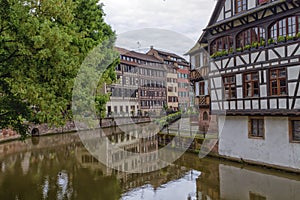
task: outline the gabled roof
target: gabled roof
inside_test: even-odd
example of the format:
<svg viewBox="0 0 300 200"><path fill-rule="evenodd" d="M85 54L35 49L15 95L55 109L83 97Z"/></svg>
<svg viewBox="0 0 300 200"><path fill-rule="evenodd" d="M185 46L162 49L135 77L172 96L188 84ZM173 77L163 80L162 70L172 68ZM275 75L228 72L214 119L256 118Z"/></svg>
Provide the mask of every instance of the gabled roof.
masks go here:
<svg viewBox="0 0 300 200"><path fill-rule="evenodd" d="M217 22L217 20L221 12L222 8L223 8L226 1L227 0L218 0L215 7L212 15L207 26L210 26L216 22Z"/></svg>
<svg viewBox="0 0 300 200"><path fill-rule="evenodd" d="M153 56L151 55L149 55L133 51L130 51L129 54L126 55L131 56L135 58L140 58L138 59L154 62L161 63L161 61Z"/></svg>
<svg viewBox="0 0 300 200"><path fill-rule="evenodd" d="M158 53L166 56L170 56L175 58L179 58L184 60L185 59L181 57L176 54L172 53L159 50L155 49Z"/></svg>
<svg viewBox="0 0 300 200"><path fill-rule="evenodd" d="M161 63L161 61L153 56L152 55L148 55L146 54L133 51L128 50L123 48L117 47L114 48L122 55L125 55L133 58L137 58L141 60L148 61L152 62Z"/></svg>
<svg viewBox="0 0 300 200"><path fill-rule="evenodd" d="M181 63L180 61L176 61L176 62L184 65L188 64L188 63L185 58L182 57L174 53L162 51L163 50L154 49L151 45L151 48L149 52L152 50L156 51L159 54L165 57L162 58L165 60L174 62L174 60L167 58L168 56L176 58L181 60Z"/></svg>
<svg viewBox="0 0 300 200"><path fill-rule="evenodd" d="M224 5L221 4L221 9L219 9L215 8L213 15L208 25L205 30L219 25L239 18L242 17L249 15L251 13L257 12L265 9L272 6L279 4L283 3L281 2L290 1L288 0L278 0L256 7L251 9L246 12L242 12L231 17L218 22L217 23L217 19ZM219 0L218 2L219 4L219 1L223 1L223 0ZM227 1L225 0L224 0L224 2Z"/></svg>

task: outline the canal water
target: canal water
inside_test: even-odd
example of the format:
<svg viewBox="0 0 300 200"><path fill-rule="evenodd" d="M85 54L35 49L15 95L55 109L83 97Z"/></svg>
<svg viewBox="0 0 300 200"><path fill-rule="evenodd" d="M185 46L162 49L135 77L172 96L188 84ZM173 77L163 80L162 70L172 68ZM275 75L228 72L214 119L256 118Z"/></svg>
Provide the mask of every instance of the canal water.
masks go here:
<svg viewBox="0 0 300 200"><path fill-rule="evenodd" d="M13 200L22 199L26 200L45 199L52 199L105 200L114 200L119 199L132 200L192 200L196 199L211 200L218 199L239 200L248 199L252 200L275 199L300 199L300 177L296 174L288 173L230 162L213 158L199 159L196 154L185 153L171 165L162 169L150 170L146 173L124 173L124 167L118 159L119 170L106 167L87 151L78 133L30 138L24 142L18 141L0 144L0 200ZM130 145L131 150L139 152L147 146L140 140L134 148L134 137L119 136L115 135L112 141ZM144 140L149 145L148 151L152 151L157 147L157 143L152 138ZM148 163L155 163L150 158ZM117 159L114 154L113 159ZM131 166L135 166L134 161Z"/></svg>

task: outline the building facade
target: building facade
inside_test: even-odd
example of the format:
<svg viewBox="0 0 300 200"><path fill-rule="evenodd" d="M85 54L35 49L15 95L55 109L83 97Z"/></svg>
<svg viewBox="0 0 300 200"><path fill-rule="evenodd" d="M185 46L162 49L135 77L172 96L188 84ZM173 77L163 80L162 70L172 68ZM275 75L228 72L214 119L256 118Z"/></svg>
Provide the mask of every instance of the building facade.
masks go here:
<svg viewBox="0 0 300 200"><path fill-rule="evenodd" d="M190 72L190 82L194 92L194 104L197 109L198 107L199 117L199 129L201 132L205 132L209 129L210 123L212 117L210 113L210 103L208 74L209 64L209 55L207 51L207 44L201 45L197 42L193 48L186 54L190 56L191 69Z"/></svg>
<svg viewBox="0 0 300 200"><path fill-rule="evenodd" d="M166 78L167 71L162 62L153 56L117 47L115 48L120 54L120 63L116 68L118 82L115 84L108 86L107 91L112 93L109 101L106 106L107 116L137 116L153 114L159 115L164 105L167 104L166 83L167 79Z"/></svg>
<svg viewBox="0 0 300 200"><path fill-rule="evenodd" d="M116 67L117 79L117 83L111 85L107 87L107 92L111 93L110 101L107 103L106 107L107 117L118 116L136 116L139 108L138 90L139 86L139 63L135 62L134 58L127 55L131 52L125 49L116 47L115 49L120 53L120 64Z"/></svg>
<svg viewBox="0 0 300 200"><path fill-rule="evenodd" d="M147 54L152 55L163 62L168 68L168 96L168 107L170 108L174 108L174 110L182 109L180 110L185 111L190 107L190 97L191 89L189 79L190 68L190 64L183 58L173 53L165 52L160 50L154 49L151 45L151 47ZM175 76L174 69L176 69L176 79ZM178 103L178 107L173 107L177 105L177 101ZM177 79L177 83L175 82Z"/></svg>
<svg viewBox="0 0 300 200"><path fill-rule="evenodd" d="M209 73L211 96L211 110L213 114L227 114L218 117L219 127L219 154L225 156L283 168L300 169L300 119L300 92L299 88L300 72L300 16L299 1L261 0L257 1L243 0L219 0L208 25L199 43L208 45L208 51L211 57Z"/></svg>

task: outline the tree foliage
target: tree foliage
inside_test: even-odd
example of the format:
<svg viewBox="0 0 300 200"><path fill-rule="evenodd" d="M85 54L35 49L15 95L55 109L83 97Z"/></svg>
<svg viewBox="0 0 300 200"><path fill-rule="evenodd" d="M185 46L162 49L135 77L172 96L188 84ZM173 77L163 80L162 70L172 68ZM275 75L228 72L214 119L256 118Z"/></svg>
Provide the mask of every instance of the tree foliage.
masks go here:
<svg viewBox="0 0 300 200"><path fill-rule="evenodd" d="M1 0L0 7L0 128L10 127L19 132L20 134L25 135L28 122L43 123L49 123L55 125L62 125L71 118L70 107L74 80L81 64L90 51L95 47L104 41L116 37L110 26L103 21L103 15L102 4L98 4L98 0L42 0ZM107 56L104 51L103 57ZM114 48L111 44L110 49Z"/></svg>

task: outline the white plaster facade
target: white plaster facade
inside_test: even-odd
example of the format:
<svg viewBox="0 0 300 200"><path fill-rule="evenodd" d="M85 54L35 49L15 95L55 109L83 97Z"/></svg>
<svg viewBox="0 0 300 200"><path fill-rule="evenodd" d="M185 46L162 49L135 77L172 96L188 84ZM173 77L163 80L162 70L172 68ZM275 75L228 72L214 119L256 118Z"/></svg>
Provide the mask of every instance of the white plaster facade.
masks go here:
<svg viewBox="0 0 300 200"><path fill-rule="evenodd" d="M296 169L300 169L300 147L299 143L291 143L289 139L289 123L288 117L264 117L264 139L249 138L248 133L248 116L228 116L226 117L219 117L219 154L224 156L252 161L267 164Z"/></svg>

